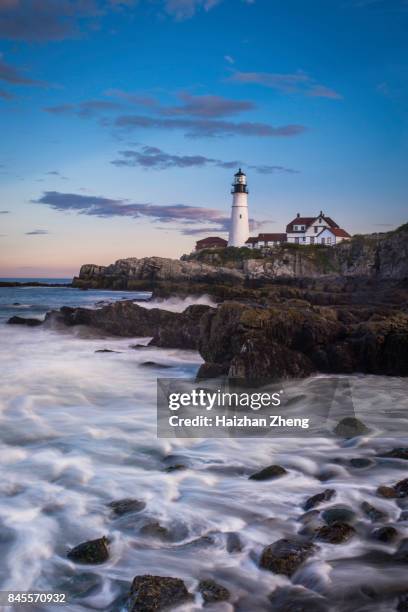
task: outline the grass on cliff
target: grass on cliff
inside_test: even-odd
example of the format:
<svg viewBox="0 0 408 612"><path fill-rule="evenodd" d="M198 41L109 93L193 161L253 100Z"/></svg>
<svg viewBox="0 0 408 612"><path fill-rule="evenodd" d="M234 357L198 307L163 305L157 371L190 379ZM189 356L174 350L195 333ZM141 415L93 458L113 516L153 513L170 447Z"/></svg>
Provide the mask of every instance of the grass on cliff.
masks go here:
<svg viewBox="0 0 408 612"><path fill-rule="evenodd" d="M246 247L233 247L229 247L214 249L204 249L194 253L189 257L197 261L207 262L210 260L220 264L225 264L229 262L233 262L242 261L250 259L263 259L264 255L259 251L253 250Z"/></svg>

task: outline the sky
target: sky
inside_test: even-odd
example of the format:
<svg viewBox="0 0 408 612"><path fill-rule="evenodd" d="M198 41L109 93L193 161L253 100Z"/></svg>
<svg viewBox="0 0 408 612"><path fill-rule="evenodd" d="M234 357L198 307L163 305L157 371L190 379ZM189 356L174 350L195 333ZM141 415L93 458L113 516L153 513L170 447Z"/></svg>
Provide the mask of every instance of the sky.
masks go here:
<svg viewBox="0 0 408 612"><path fill-rule="evenodd" d="M177 257L194 249L195 241L209 235L227 237L233 176L240 165L248 175L251 233L282 232L297 213L310 217L322 210L351 234L388 231L407 221L408 153L408 0L175 0L0 0L0 277L68 277L78 273L82 263L109 264L120 258L152 256Z"/></svg>

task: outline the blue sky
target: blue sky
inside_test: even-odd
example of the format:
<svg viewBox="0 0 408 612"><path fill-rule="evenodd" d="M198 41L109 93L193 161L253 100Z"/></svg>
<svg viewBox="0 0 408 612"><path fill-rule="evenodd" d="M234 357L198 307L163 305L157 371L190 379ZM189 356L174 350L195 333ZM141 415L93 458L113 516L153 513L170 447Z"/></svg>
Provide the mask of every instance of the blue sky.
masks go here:
<svg viewBox="0 0 408 612"><path fill-rule="evenodd" d="M206 235L224 235L228 227L230 184L238 163L247 171L254 231L281 231L298 211L307 217L323 210L351 233L386 231L407 221L408 69L407 41L408 2L400 0L183 0L0 0L0 276L72 275L82 263L107 264L121 257L157 255L175 257L192 250L195 240Z"/></svg>

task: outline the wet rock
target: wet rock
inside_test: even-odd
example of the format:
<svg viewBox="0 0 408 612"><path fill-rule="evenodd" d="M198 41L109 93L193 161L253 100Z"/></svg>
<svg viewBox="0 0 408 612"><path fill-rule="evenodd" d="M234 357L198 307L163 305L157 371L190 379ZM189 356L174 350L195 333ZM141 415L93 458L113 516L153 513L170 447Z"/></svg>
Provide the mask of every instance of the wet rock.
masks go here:
<svg viewBox="0 0 408 612"><path fill-rule="evenodd" d="M234 532L230 532L226 534L226 547L228 552L231 553L241 552L243 548L243 546L240 538L238 534Z"/></svg>
<svg viewBox="0 0 408 612"><path fill-rule="evenodd" d="M351 438L357 436L366 434L370 431L365 424L358 419L354 417L346 417L339 422L334 429L334 433L339 436L347 438Z"/></svg>
<svg viewBox="0 0 408 612"><path fill-rule="evenodd" d="M408 612L408 593L406 593L399 596L398 601L396 609L397 612Z"/></svg>
<svg viewBox="0 0 408 612"><path fill-rule="evenodd" d="M171 365L158 363L153 361L146 361L139 364L142 367L150 368L154 368L167 369L172 367Z"/></svg>
<svg viewBox="0 0 408 612"><path fill-rule="evenodd" d="M116 500L109 503L108 505L112 510L112 514L117 517L133 512L139 512L146 507L146 503L140 500L129 498L123 498L125 499Z"/></svg>
<svg viewBox="0 0 408 612"><path fill-rule="evenodd" d="M406 478L396 483L395 487L394 485L394 489L398 498L403 498L408 496L408 478Z"/></svg>
<svg viewBox="0 0 408 612"><path fill-rule="evenodd" d="M203 598L204 602L209 604L221 601L225 601L229 599L230 595L229 590L224 587L213 580L209 579L200 581L198 589L201 594Z"/></svg>
<svg viewBox="0 0 408 612"><path fill-rule="evenodd" d="M371 521L376 522L383 520L387 518L387 514L383 511L375 507L368 503L369 502L364 501L361 505L361 508L364 513Z"/></svg>
<svg viewBox="0 0 408 612"><path fill-rule="evenodd" d="M408 460L408 447L399 447L391 450L385 453L380 454L377 456L384 458L390 458Z"/></svg>
<svg viewBox="0 0 408 612"><path fill-rule="evenodd" d="M154 612L175 607L180 605L191 597L183 581L179 578L148 575L143 575L135 577L132 583L128 600L126 606L126 610L130 612Z"/></svg>
<svg viewBox="0 0 408 612"><path fill-rule="evenodd" d="M248 479L253 480L261 481L273 479L280 477L288 473L286 469L279 465L271 465L253 474Z"/></svg>
<svg viewBox="0 0 408 612"><path fill-rule="evenodd" d="M388 498L403 498L408 497L408 478L405 478L392 486L388 486L382 485L377 489L377 493L383 497Z"/></svg>
<svg viewBox="0 0 408 612"><path fill-rule="evenodd" d="M140 533L143 535L160 539L164 539L166 540L170 539L170 534L169 530L165 527L163 527L160 523L156 521L151 522L147 523L140 529Z"/></svg>
<svg viewBox="0 0 408 612"><path fill-rule="evenodd" d="M277 574L282 574L288 576L292 576L304 561L313 554L316 549L315 545L309 542L305 542L301 540L283 538L264 548L260 560L260 567Z"/></svg>
<svg viewBox="0 0 408 612"><path fill-rule="evenodd" d="M109 349L98 349L93 352L98 353L120 353L120 351L117 351Z"/></svg>
<svg viewBox="0 0 408 612"><path fill-rule="evenodd" d="M322 541L333 544L341 544L346 542L353 537L355 533L355 529L350 525L346 523L342 522L337 522L332 524L321 527L316 533L316 538Z"/></svg>
<svg viewBox="0 0 408 612"><path fill-rule="evenodd" d="M307 511L313 508L319 504L330 500L335 494L335 489L327 489L322 492L308 498L302 508Z"/></svg>
<svg viewBox="0 0 408 612"><path fill-rule="evenodd" d="M394 527L390 526L383 526L373 531L372 537L377 540L384 543L391 543L395 541L398 536L398 531Z"/></svg>
<svg viewBox="0 0 408 612"><path fill-rule="evenodd" d="M322 512L322 517L325 522L329 525L338 522L348 523L356 521L356 514L350 507L338 505L327 508Z"/></svg>
<svg viewBox="0 0 408 612"><path fill-rule="evenodd" d="M403 521L408 521L408 510L402 510L398 520L402 522Z"/></svg>
<svg viewBox="0 0 408 612"><path fill-rule="evenodd" d="M44 322L40 320L35 318L25 318L17 316L12 316L14 317L9 318L7 322L8 324L17 325L25 325L31 327L40 326Z"/></svg>
<svg viewBox="0 0 408 612"><path fill-rule="evenodd" d="M350 459L350 465L355 468L362 469L370 467L374 465L375 465L375 461L369 458L363 457L359 458L354 458Z"/></svg>
<svg viewBox="0 0 408 612"><path fill-rule="evenodd" d="M377 488L377 494L385 498L396 498L397 496L396 492L393 487L389 486L382 485Z"/></svg>
<svg viewBox="0 0 408 612"><path fill-rule="evenodd" d="M177 471L182 471L187 469L187 466L183 464L175 464L169 466L164 469L165 472L170 473Z"/></svg>
<svg viewBox="0 0 408 612"><path fill-rule="evenodd" d="M273 612L329 612L330 608L326 599L309 590L302 587L278 587L270 594L269 599L272 605Z"/></svg>
<svg viewBox="0 0 408 612"><path fill-rule="evenodd" d="M86 564L99 564L103 563L109 559L109 552L108 548L109 540L105 537L85 542L78 545L69 551L67 555L68 559L77 563Z"/></svg>
<svg viewBox="0 0 408 612"><path fill-rule="evenodd" d="M408 563L408 538L404 538L401 542L394 556L394 559L401 562Z"/></svg>

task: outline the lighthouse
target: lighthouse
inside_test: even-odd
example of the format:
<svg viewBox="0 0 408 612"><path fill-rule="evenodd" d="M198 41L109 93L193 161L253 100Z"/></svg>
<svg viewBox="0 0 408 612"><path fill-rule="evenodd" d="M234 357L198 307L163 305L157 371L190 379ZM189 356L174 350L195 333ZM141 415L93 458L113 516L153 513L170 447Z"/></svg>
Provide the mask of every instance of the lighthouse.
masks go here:
<svg viewBox="0 0 408 612"><path fill-rule="evenodd" d="M231 215L231 221L229 235L228 246L240 247L244 246L249 236L248 202L248 188L245 173L240 169L234 176L234 180L231 192L233 196Z"/></svg>

